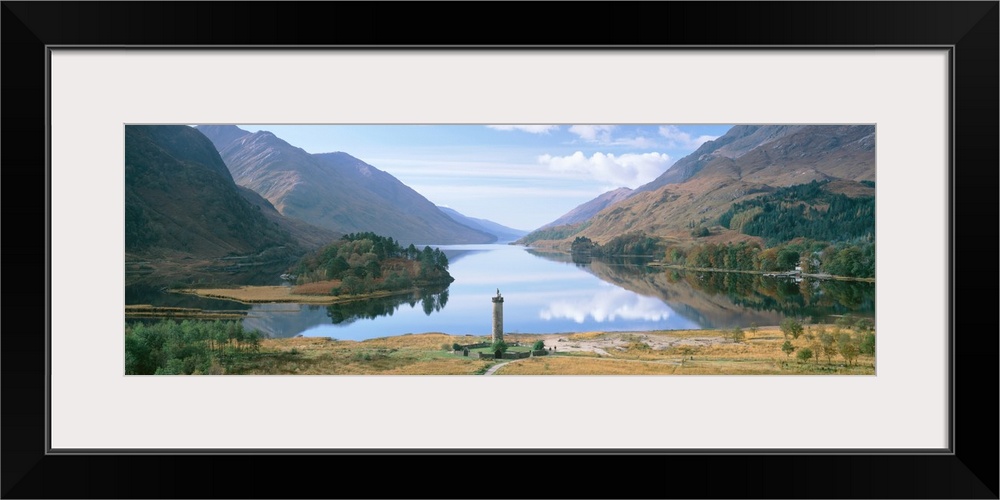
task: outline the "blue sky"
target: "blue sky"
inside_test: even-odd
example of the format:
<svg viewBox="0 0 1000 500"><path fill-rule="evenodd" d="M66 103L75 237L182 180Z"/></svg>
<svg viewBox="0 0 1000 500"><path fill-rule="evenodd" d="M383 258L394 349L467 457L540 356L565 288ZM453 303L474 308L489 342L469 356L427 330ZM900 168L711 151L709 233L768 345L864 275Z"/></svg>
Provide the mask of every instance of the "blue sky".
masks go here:
<svg viewBox="0 0 1000 500"><path fill-rule="evenodd" d="M635 188L652 180L703 143L725 133L731 125L656 125L238 125L248 131L268 130L289 143L312 153L342 151L394 176L436 204L450 207L468 216L488 219L518 229L531 230L550 222L577 206L607 191L621 187Z"/></svg>

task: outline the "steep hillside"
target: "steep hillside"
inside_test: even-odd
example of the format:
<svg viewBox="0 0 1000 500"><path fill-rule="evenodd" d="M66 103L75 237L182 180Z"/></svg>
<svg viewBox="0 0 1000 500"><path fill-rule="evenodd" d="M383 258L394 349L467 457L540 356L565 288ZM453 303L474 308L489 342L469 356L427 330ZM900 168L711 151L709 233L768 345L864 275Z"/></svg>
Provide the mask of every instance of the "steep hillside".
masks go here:
<svg viewBox="0 0 1000 500"><path fill-rule="evenodd" d="M242 196L253 205L260 208L260 212L269 220L278 224L284 229L304 248L310 250L321 247L341 238L342 234L328 229L318 227L301 220L281 215L272 204L255 192L242 186L237 186Z"/></svg>
<svg viewBox="0 0 1000 500"><path fill-rule="evenodd" d="M324 234L302 227L262 205L248 201L235 182L212 143L202 134L187 126L130 126L125 127L125 271L127 284L145 283L158 286L183 282L239 283L264 282L275 279L283 268L309 248L328 242Z"/></svg>
<svg viewBox="0 0 1000 500"><path fill-rule="evenodd" d="M233 125L200 125L195 128L210 139L215 146L216 150L220 151L234 141L250 133Z"/></svg>
<svg viewBox="0 0 1000 500"><path fill-rule="evenodd" d="M578 235L602 244L620 235L640 232L673 242L694 240L694 229L706 228L707 236L698 237L698 241L720 243L742 241L764 241L754 236L716 226L720 218L733 204L774 192L777 188L819 182L826 193L858 197L874 197L875 163L875 126L737 126L716 140L706 143L694 153L680 160L657 179L639 188L629 197L604 209L585 222L576 224L577 231L541 244L540 246L568 248L569 242ZM825 209L824 201L815 206L807 204L807 208Z"/></svg>
<svg viewBox="0 0 1000 500"><path fill-rule="evenodd" d="M538 229L545 229L553 227L583 222L589 219L605 208L627 198L633 194L633 190L626 187L622 187L602 194L592 200L578 206L552 222L543 226Z"/></svg>
<svg viewBox="0 0 1000 500"><path fill-rule="evenodd" d="M260 252L268 248L295 244L289 234L267 219L241 195L228 170L209 140L192 128L184 126L125 126L125 239L127 252L155 252L166 250L178 251L201 257L218 257L226 255Z"/></svg>
<svg viewBox="0 0 1000 500"><path fill-rule="evenodd" d="M498 242L508 242L513 241L527 234L529 232L508 227L486 219L476 218L466 216L450 208L440 206L437 208L457 222L477 230L491 234L496 237Z"/></svg>
<svg viewBox="0 0 1000 500"><path fill-rule="evenodd" d="M484 243L495 241L494 236L457 223L439 210L428 200L390 175L345 153L312 154L291 145L266 130L238 137L219 151L237 184L247 187L265 198L283 215L299 219L314 225L341 233L369 231L394 238L402 242L423 244ZM230 129L217 130L209 129L209 133L221 144L237 133Z"/></svg>
<svg viewBox="0 0 1000 500"><path fill-rule="evenodd" d="M719 158L738 158L759 146L802 130L804 126L786 125L771 125L767 126L747 125L738 125L731 128L727 133L715 140L704 143L693 153L680 159L656 179L636 189L637 192L653 191L667 184L674 184L683 182L692 177L708 164Z"/></svg>

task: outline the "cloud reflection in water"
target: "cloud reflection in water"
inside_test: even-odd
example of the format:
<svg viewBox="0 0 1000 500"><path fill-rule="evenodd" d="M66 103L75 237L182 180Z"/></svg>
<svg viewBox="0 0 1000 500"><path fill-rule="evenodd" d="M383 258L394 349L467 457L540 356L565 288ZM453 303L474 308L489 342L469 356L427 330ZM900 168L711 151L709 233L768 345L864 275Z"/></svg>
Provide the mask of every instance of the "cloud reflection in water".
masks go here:
<svg viewBox="0 0 1000 500"><path fill-rule="evenodd" d="M542 320L565 319L570 319L579 324L584 323L589 317L600 323L624 320L665 321L672 315L673 311L659 299L642 296L617 287L609 287L593 295L581 296L576 298L553 301L547 308L540 311L539 315Z"/></svg>

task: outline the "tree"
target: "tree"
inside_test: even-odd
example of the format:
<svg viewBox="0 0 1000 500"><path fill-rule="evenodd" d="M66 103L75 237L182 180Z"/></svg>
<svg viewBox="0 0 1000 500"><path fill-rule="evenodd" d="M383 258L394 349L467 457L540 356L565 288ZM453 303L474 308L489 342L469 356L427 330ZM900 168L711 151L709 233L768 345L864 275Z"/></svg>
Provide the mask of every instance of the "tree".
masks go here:
<svg viewBox="0 0 1000 500"><path fill-rule="evenodd" d="M865 333L862 338L860 343L859 350L861 354L870 355L875 355L875 335L871 333Z"/></svg>
<svg viewBox="0 0 1000 500"><path fill-rule="evenodd" d="M779 250L777 257L777 265L780 270L790 270L795 267L798 262L800 257L798 252L788 248L783 248Z"/></svg>
<svg viewBox="0 0 1000 500"><path fill-rule="evenodd" d="M496 358L501 358L508 348L508 345L502 340L497 340L491 345L491 349L494 353Z"/></svg>
<svg viewBox="0 0 1000 500"><path fill-rule="evenodd" d="M377 278L382 278L382 268L377 260L373 260L366 264L365 267L366 277Z"/></svg>
<svg viewBox="0 0 1000 500"><path fill-rule="evenodd" d="M739 326L735 326L731 332L731 335L734 342L740 343L744 340L745 336L743 330Z"/></svg>
<svg viewBox="0 0 1000 500"><path fill-rule="evenodd" d="M756 337L758 330L758 325L754 322L752 322L749 327L749 330L752 335L756 338Z"/></svg>
<svg viewBox="0 0 1000 500"><path fill-rule="evenodd" d="M594 250L596 245L593 242L593 241L586 237L582 237L578 236L574 240L571 245L571 252L574 254L584 254L582 255L590 254Z"/></svg>
<svg viewBox="0 0 1000 500"><path fill-rule="evenodd" d="M786 357L790 355L796 348L792 345L790 341L787 340L782 344L781 349L786 355Z"/></svg>
<svg viewBox="0 0 1000 500"><path fill-rule="evenodd" d="M840 354L845 360L849 366L858 355L859 350L857 345L853 341L849 335L845 333L840 335L837 340L837 347Z"/></svg>
<svg viewBox="0 0 1000 500"><path fill-rule="evenodd" d="M229 340L229 336L225 330L226 329L218 328L212 332L214 342L218 349L218 353L223 353L226 346Z"/></svg>
<svg viewBox="0 0 1000 500"><path fill-rule="evenodd" d="M533 344L532 349L535 350L542 350L545 348L544 341L540 340L538 340Z"/></svg>
<svg viewBox="0 0 1000 500"><path fill-rule="evenodd" d="M858 353L858 349L856 345L852 343L846 343L838 346L839 351L842 357L844 358L848 365L851 365L853 360L857 357Z"/></svg>
<svg viewBox="0 0 1000 500"><path fill-rule="evenodd" d="M341 281L340 291L348 295L362 293L363 286L363 282L360 278L353 276L347 276Z"/></svg>
<svg viewBox="0 0 1000 500"><path fill-rule="evenodd" d="M338 256L333 259L327 269L327 277L330 279L336 279L342 277L344 272L351 268L343 256Z"/></svg>
<svg viewBox="0 0 1000 500"><path fill-rule="evenodd" d="M262 336L260 330L255 329L248 333L247 334L247 339L250 345L251 351L255 353L259 353L261 337Z"/></svg>
<svg viewBox="0 0 1000 500"><path fill-rule="evenodd" d="M874 323L871 319L862 317L858 319L855 323L854 327L857 331L862 332L870 332L874 330Z"/></svg>
<svg viewBox="0 0 1000 500"><path fill-rule="evenodd" d="M436 259L436 265L446 270L449 266L449 262L444 252L439 249L435 249Z"/></svg>
<svg viewBox="0 0 1000 500"><path fill-rule="evenodd" d="M808 348L804 348L798 351L797 358L802 361L806 362L813 357L813 353L812 349Z"/></svg>
<svg viewBox="0 0 1000 500"><path fill-rule="evenodd" d="M239 351L243 351L244 347L248 340L248 332L243 329L242 323L236 322L230 322L235 325L234 329L234 333L232 337L236 342L237 348Z"/></svg>
<svg viewBox="0 0 1000 500"><path fill-rule="evenodd" d="M809 347L813 354L813 358L817 360L817 363L819 358L823 351L822 345L818 342L813 342Z"/></svg>
<svg viewBox="0 0 1000 500"><path fill-rule="evenodd" d="M791 318L787 318L781 322L780 328L786 339L789 335L793 337L793 339L797 339L801 335L803 328L801 323Z"/></svg>
<svg viewBox="0 0 1000 500"><path fill-rule="evenodd" d="M832 343L828 344L823 344L823 355L827 358L828 364L832 362L832 357L837 354L838 350L836 345Z"/></svg>

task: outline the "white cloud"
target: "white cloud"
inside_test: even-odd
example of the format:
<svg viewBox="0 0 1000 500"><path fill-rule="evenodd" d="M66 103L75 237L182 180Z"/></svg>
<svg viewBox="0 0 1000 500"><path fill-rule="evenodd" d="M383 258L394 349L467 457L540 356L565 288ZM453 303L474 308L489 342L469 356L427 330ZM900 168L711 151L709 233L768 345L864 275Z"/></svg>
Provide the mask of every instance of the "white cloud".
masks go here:
<svg viewBox="0 0 1000 500"><path fill-rule="evenodd" d="M614 132L619 128L614 125L573 125L568 130L585 141L605 146L624 146L642 149L647 149L659 146L656 140L643 136L629 137L615 136Z"/></svg>
<svg viewBox="0 0 1000 500"><path fill-rule="evenodd" d="M487 127L495 130L506 131L511 131L516 130L536 134L547 134L550 132L558 129L558 125L487 125Z"/></svg>
<svg viewBox="0 0 1000 500"><path fill-rule="evenodd" d="M631 138L618 138L613 140L610 144L615 145L623 145L643 149L655 147L659 145L656 141L642 136Z"/></svg>
<svg viewBox="0 0 1000 500"><path fill-rule="evenodd" d="M611 131L616 127L612 125L574 125L569 128L569 132L573 133L583 139L594 142L609 143L611 140Z"/></svg>
<svg viewBox="0 0 1000 500"><path fill-rule="evenodd" d="M624 186L634 188L653 180L668 168L672 163L670 156L664 153L624 154L617 156L613 154L595 153L588 158L582 152L578 151L568 156L552 156L547 154L538 157L538 162L555 172L586 176L601 182L605 182L618 187Z"/></svg>
<svg viewBox="0 0 1000 500"><path fill-rule="evenodd" d="M706 142L718 138L718 136L702 135L697 137L693 137L688 133L684 132L674 125L659 126L659 134L667 139L669 147L673 148L692 149L696 149Z"/></svg>

